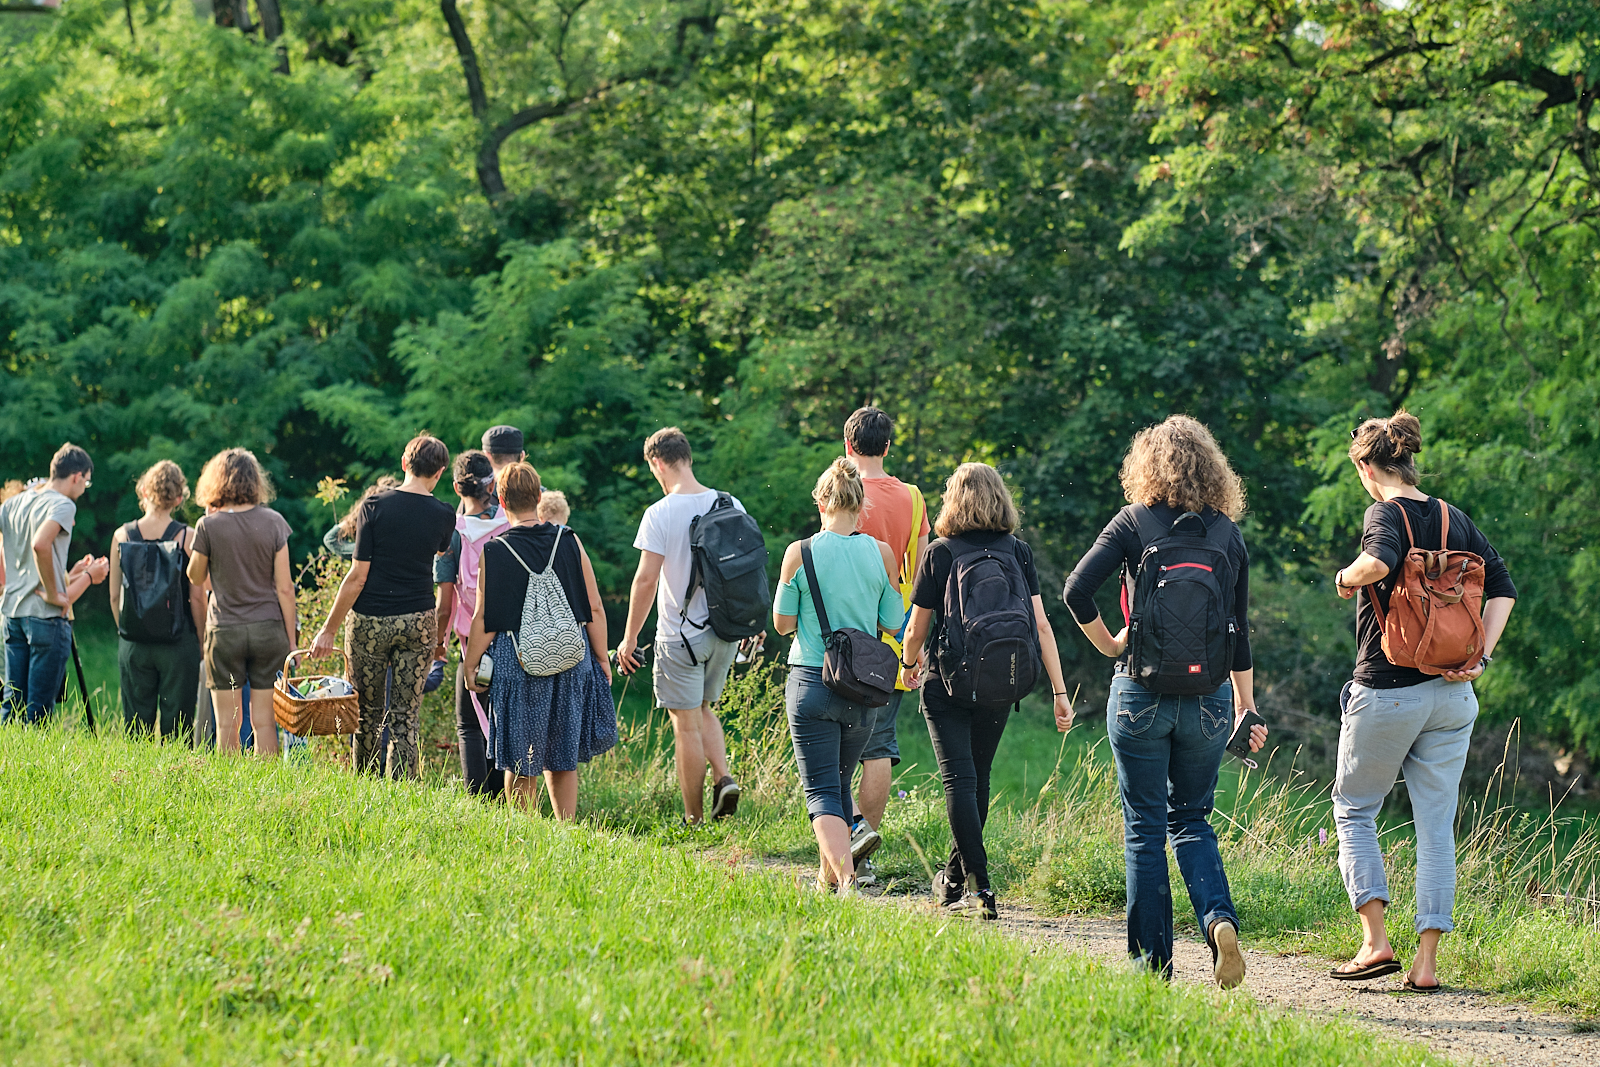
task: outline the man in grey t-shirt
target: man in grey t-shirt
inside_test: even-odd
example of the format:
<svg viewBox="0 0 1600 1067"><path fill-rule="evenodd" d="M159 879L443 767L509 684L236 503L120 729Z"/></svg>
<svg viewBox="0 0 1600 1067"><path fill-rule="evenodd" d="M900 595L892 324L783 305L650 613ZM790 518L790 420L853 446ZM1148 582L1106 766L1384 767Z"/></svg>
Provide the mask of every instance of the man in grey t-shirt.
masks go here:
<svg viewBox="0 0 1600 1067"><path fill-rule="evenodd" d="M86 556L68 570L67 559L78 500L91 483L93 463L83 449L68 442L52 458L49 480L37 488L26 489L0 505L0 577L5 581L0 610L5 620L6 684L0 710L0 723L15 715L28 722L38 722L52 711L62 687L72 643L70 607L91 585L105 581L109 566L107 557Z"/></svg>

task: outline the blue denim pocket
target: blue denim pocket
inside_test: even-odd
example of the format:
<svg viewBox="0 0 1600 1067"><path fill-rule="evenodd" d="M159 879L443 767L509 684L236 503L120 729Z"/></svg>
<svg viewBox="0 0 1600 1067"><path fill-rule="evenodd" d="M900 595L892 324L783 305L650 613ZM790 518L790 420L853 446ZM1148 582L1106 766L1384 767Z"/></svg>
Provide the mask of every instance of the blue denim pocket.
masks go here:
<svg viewBox="0 0 1600 1067"><path fill-rule="evenodd" d="M1125 689L1115 694L1117 729L1126 736L1138 737L1148 732L1157 717L1156 713L1160 705L1161 697L1140 687Z"/></svg>
<svg viewBox="0 0 1600 1067"><path fill-rule="evenodd" d="M1200 696L1200 723L1203 736L1208 740L1214 740L1220 735L1228 731L1233 717L1231 695L1218 694Z"/></svg>

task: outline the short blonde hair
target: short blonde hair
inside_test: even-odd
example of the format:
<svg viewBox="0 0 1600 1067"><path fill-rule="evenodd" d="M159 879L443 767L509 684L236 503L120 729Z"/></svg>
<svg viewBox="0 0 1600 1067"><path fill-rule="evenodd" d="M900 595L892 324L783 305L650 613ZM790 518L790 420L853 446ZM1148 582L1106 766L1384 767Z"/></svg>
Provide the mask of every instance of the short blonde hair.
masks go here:
<svg viewBox="0 0 1600 1067"><path fill-rule="evenodd" d="M1121 468L1120 477L1126 500L1148 506L1163 502L1182 512L1202 512L1209 506L1237 521L1246 511L1246 494L1244 486L1206 426L1188 415L1172 415L1160 424L1143 429L1134 436Z"/></svg>
<svg viewBox="0 0 1600 1067"><path fill-rule="evenodd" d="M563 492L558 490L547 490L542 493L537 509L537 516L541 521L558 524L565 524L570 517L570 506Z"/></svg>
<svg viewBox="0 0 1600 1067"><path fill-rule="evenodd" d="M136 493L142 506L153 506L157 509L169 511L179 507L189 496L189 487L181 468L173 461L163 459L146 470L136 482Z"/></svg>
<svg viewBox="0 0 1600 1067"><path fill-rule="evenodd" d="M275 498L270 480L253 454L244 448L231 448L218 453L209 460L203 468L196 487L196 500L203 508L217 508L235 505L253 505L269 503Z"/></svg>
<svg viewBox="0 0 1600 1067"><path fill-rule="evenodd" d="M999 471L987 464L970 462L960 465L948 478L944 486L940 513L934 524L934 532L941 537L951 537L973 531L1013 532L1020 526L1020 513Z"/></svg>
<svg viewBox="0 0 1600 1067"><path fill-rule="evenodd" d="M508 465L499 472L496 482L502 505L509 511L519 514L526 514L537 509L542 491L541 479L535 468L530 464L520 461Z"/></svg>
<svg viewBox="0 0 1600 1067"><path fill-rule="evenodd" d="M824 512L845 512L858 513L863 509L865 498L864 489L857 464L846 456L840 456L820 475L813 490L812 497L818 508Z"/></svg>

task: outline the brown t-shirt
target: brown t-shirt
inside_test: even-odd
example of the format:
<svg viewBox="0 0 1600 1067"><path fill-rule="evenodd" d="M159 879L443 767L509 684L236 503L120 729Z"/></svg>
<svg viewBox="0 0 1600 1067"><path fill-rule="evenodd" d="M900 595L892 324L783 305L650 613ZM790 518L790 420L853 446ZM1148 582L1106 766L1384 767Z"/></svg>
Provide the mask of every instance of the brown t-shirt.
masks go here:
<svg viewBox="0 0 1600 1067"><path fill-rule="evenodd" d="M291 529L281 515L269 508L258 506L245 511L219 511L205 516L198 522L193 551L207 556L212 589L207 619L208 627L284 621L274 582L274 559L277 551L286 545Z"/></svg>
<svg viewBox="0 0 1600 1067"><path fill-rule="evenodd" d="M862 479L866 504L858 519L857 529L888 545L896 561L904 561L910 543L913 506L910 486L894 477ZM917 533L921 537L930 533L925 507Z"/></svg>

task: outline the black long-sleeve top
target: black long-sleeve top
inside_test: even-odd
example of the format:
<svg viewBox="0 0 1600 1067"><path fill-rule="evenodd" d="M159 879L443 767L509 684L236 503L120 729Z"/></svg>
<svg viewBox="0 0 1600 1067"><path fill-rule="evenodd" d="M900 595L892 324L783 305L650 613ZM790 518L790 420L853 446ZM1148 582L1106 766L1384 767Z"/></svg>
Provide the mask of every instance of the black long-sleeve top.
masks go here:
<svg viewBox="0 0 1600 1067"><path fill-rule="evenodd" d="M1146 545L1133 510L1134 504L1122 509L1106 526L1066 580L1062 598L1080 625L1091 624L1100 614L1094 598L1101 586L1120 570L1124 573L1123 611L1126 615L1133 596L1133 576L1130 569L1137 566ZM1246 671L1253 667L1247 616L1249 599L1249 553L1237 525L1218 511L1208 508L1201 517L1209 530L1215 522L1225 522L1233 529L1228 544L1229 559L1235 571L1234 612L1237 633L1232 671ZM1156 503L1148 509L1164 530L1184 513L1166 503ZM1126 665L1126 653L1116 662Z"/></svg>

